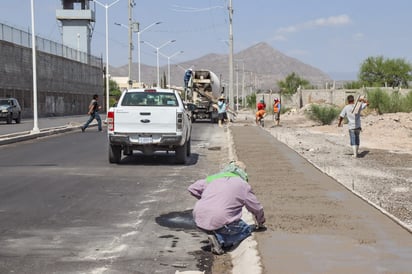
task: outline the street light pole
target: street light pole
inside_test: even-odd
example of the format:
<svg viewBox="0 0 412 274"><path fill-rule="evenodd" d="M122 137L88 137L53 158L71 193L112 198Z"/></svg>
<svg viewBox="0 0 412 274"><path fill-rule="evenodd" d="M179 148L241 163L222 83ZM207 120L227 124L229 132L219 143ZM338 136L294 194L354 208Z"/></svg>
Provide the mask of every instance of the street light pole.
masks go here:
<svg viewBox="0 0 412 274"><path fill-rule="evenodd" d="M232 0L230 0L228 10L229 8L229 101L230 99L229 104L232 108L233 109L234 108L233 91L233 32L232 19L233 15Z"/></svg>
<svg viewBox="0 0 412 274"><path fill-rule="evenodd" d="M121 0L117 0L109 5L107 4L103 4L96 0L94 0L94 2L105 8L105 14L106 22L105 26L106 30L106 68L105 72L106 82L106 113L108 112L109 108L109 52L108 25L108 9L115 4Z"/></svg>
<svg viewBox="0 0 412 274"><path fill-rule="evenodd" d="M183 53L185 51L180 51L176 52L170 56L166 56L165 54L160 53L160 54L168 59L168 87L171 88L171 84L170 67L170 59L178 55Z"/></svg>
<svg viewBox="0 0 412 274"><path fill-rule="evenodd" d="M146 41L142 41L142 43L146 43L147 44L156 50L157 60L157 87L159 87L160 79L159 59L159 50L167 45L176 41L177 40L170 40L157 47L150 43Z"/></svg>
<svg viewBox="0 0 412 274"><path fill-rule="evenodd" d="M245 89L244 91L245 83L245 64L243 61L242 66L242 106L245 107L246 98L245 97Z"/></svg>
<svg viewBox="0 0 412 274"><path fill-rule="evenodd" d="M32 43L32 59L33 81L33 111L34 123L33 128L31 132L36 133L40 132L38 125L38 119L37 98L37 77L36 56L36 38L35 34L34 15L34 0L31 0L31 11Z"/></svg>
<svg viewBox="0 0 412 274"><path fill-rule="evenodd" d="M133 84L131 73L132 63L132 52L133 48L132 37L132 23L133 25L132 18L132 11L134 4L132 1L133 0L129 0L128 4L129 18L128 34L129 38L129 52L128 77L128 82L129 88L132 88L132 84Z"/></svg>
<svg viewBox="0 0 412 274"><path fill-rule="evenodd" d="M236 111L238 111L239 99L239 76L238 63L236 63L236 108L235 106Z"/></svg>
<svg viewBox="0 0 412 274"><path fill-rule="evenodd" d="M154 22L142 30L140 32L140 26L138 27L139 29L137 33L138 35L138 40L137 44L138 48L138 79L139 85L141 82L141 68L140 51L140 42L141 44L140 37L141 33L142 33L150 28L155 25L161 24L163 22Z"/></svg>
<svg viewBox="0 0 412 274"><path fill-rule="evenodd" d="M236 63L236 111L240 110L239 109L239 69L238 62L242 62L243 64L243 71L244 69L244 60L242 59L235 59ZM243 85L242 87L242 98L243 96Z"/></svg>

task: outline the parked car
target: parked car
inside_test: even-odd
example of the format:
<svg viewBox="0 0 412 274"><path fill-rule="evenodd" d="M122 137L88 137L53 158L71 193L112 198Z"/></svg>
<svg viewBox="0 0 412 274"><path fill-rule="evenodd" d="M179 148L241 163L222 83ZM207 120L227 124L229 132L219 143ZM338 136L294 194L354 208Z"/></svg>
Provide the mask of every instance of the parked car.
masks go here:
<svg viewBox="0 0 412 274"><path fill-rule="evenodd" d="M0 98L0 120L4 120L8 123L6 124L11 124L14 119L16 123L20 123L21 119L21 108L19 103L17 99L13 98Z"/></svg>

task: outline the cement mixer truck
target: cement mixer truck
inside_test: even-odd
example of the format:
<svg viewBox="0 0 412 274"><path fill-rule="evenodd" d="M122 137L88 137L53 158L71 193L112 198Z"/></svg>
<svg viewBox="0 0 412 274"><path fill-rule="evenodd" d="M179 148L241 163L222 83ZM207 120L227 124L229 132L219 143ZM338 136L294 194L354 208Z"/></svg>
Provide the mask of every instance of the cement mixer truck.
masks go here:
<svg viewBox="0 0 412 274"><path fill-rule="evenodd" d="M193 70L189 81L186 90L186 94L187 104L188 108L191 112L192 121L208 119L212 122L217 122L218 118L217 110L214 106L217 102L219 97L222 95L222 91L219 78L212 71L208 70Z"/></svg>

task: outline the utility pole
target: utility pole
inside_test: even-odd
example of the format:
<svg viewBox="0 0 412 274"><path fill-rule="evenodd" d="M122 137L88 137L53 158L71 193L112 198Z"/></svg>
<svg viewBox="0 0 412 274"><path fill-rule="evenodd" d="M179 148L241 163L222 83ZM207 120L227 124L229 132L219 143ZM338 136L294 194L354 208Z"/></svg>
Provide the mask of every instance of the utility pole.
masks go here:
<svg viewBox="0 0 412 274"><path fill-rule="evenodd" d="M236 108L235 108L237 112L239 109L239 72L238 63L236 63Z"/></svg>
<svg viewBox="0 0 412 274"><path fill-rule="evenodd" d="M129 0L128 6L129 16L129 25L128 29L129 41L129 55L128 74L128 82L129 88L133 88L132 87L133 82L131 74L132 66L132 57L133 43L132 36L133 28L132 11L134 4L134 0Z"/></svg>
<svg viewBox="0 0 412 274"><path fill-rule="evenodd" d="M245 107L246 98L245 93L245 64L243 61L242 72L242 106Z"/></svg>
<svg viewBox="0 0 412 274"><path fill-rule="evenodd" d="M234 94L233 83L234 78L233 75L233 34L232 19L233 15L232 0L230 0L228 9L229 9L229 59L229 105L233 110L234 108L234 99L233 92Z"/></svg>

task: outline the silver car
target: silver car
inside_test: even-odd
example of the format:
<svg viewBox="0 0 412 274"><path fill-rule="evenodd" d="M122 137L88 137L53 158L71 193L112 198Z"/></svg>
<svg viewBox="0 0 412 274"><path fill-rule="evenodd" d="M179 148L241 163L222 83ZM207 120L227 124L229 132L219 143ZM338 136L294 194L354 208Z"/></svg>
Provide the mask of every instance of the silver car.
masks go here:
<svg viewBox="0 0 412 274"><path fill-rule="evenodd" d="M0 120L4 120L8 123L6 124L11 124L14 119L16 123L20 123L21 119L21 108L19 103L17 99L13 98L0 98Z"/></svg>

